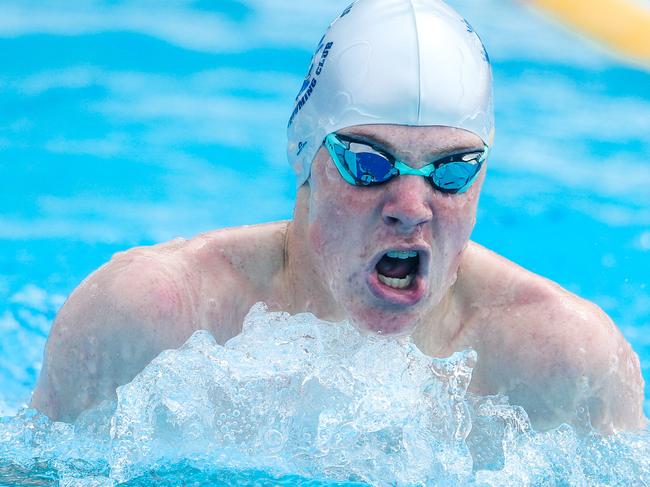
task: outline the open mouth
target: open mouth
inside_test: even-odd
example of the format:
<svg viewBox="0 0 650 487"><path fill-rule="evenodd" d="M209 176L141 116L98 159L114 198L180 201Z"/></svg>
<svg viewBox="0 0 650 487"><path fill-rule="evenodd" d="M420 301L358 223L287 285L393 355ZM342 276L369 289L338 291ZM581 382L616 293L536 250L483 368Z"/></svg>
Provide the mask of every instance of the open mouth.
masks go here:
<svg viewBox="0 0 650 487"><path fill-rule="evenodd" d="M400 290L405 290L411 287L418 273L420 257L418 252L414 250L392 250L383 255L383 256L376 265L377 278L383 284L393 289Z"/></svg>
<svg viewBox="0 0 650 487"><path fill-rule="evenodd" d="M376 256L375 265L369 269L367 276L367 283L372 293L382 301L399 306L413 306L423 299L428 291L427 267L430 258L428 250L423 247L392 249Z"/></svg>

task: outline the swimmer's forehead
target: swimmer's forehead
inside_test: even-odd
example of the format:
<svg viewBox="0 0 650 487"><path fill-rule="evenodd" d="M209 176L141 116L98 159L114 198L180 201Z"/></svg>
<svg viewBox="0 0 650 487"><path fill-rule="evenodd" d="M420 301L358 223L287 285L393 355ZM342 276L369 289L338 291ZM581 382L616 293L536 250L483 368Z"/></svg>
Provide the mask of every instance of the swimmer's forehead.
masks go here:
<svg viewBox="0 0 650 487"><path fill-rule="evenodd" d="M482 150L485 145L479 136L469 131L460 128L441 126L414 126L381 124L383 125L362 125L347 127L336 132L345 135L361 142L367 142L379 148L386 150L395 155L404 154L411 154L416 151L425 156L436 156L450 154L463 151Z"/></svg>

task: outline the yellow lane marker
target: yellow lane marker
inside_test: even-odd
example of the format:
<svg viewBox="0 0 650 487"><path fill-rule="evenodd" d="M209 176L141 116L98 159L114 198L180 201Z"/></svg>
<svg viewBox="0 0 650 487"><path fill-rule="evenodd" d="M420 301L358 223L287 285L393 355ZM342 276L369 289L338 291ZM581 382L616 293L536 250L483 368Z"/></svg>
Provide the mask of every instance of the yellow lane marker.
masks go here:
<svg viewBox="0 0 650 487"><path fill-rule="evenodd" d="M612 49L650 65L650 8L645 8L628 0L529 0L532 4L536 5L577 29L603 43Z"/></svg>

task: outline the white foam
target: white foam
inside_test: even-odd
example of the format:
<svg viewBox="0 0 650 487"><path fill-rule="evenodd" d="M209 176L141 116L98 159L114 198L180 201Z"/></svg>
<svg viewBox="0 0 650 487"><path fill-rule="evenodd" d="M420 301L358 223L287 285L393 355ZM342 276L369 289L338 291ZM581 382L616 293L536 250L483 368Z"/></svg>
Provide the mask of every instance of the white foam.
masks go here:
<svg viewBox="0 0 650 487"><path fill-rule="evenodd" d="M205 331L196 332L181 349L163 352L130 383L118 389L117 404L107 403L82 415L74 425L51 423L31 410L0 422L0 464L17 479L44 465L64 481L83 479L96 485L111 485L162 470L168 478L208 482L207 471L226 469L228 482L237 482L241 470L340 480L363 481L373 485L600 485L650 482L650 436L646 433L602 437L594 433L582 436L566 425L543 434L534 432L523 409L509 405L505 397L476 397L466 393L477 356L471 349L444 359L434 359L421 353L410 340L363 336L347 323L327 323L307 314L270 313L259 303L247 316L242 333L222 347Z"/></svg>
<svg viewBox="0 0 650 487"><path fill-rule="evenodd" d="M308 314L293 316L268 312L260 305L253 308L246 320L243 333L221 348L207 332L197 332L181 349L164 353L130 384L119 389L117 410L112 423L114 472L118 480L129 478L137 467L155 461L162 453L175 459L199 457L241 467L271 467L287 472L375 482L383 478L392 478L402 485L440 479L452 482L471 473L471 460L464 439L469 427L469 413L463 400L476 354L468 350L442 362L424 356L409 340L398 341L362 336L347 323L333 324L320 321ZM177 439L172 450L166 438Z"/></svg>

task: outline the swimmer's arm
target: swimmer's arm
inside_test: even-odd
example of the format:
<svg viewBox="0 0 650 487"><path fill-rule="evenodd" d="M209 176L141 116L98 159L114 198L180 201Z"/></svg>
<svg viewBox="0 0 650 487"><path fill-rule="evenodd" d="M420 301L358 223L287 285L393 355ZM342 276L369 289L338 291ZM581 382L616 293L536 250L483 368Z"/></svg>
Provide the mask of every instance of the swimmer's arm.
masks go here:
<svg viewBox="0 0 650 487"><path fill-rule="evenodd" d="M647 426L643 412L644 384L637 355L608 316L596 305L572 296L561 305L554 301L546 303L545 307L529 315L528 330L532 338L527 342L533 346L513 354L520 369L519 380L513 381L514 386L507 392L513 403L522 405L528 413L535 428L541 430L557 427L564 422L582 428L587 426L587 420L598 431L605 433L628 430L637 430ZM543 317L543 321L535 322L534 316Z"/></svg>
<svg viewBox="0 0 650 487"><path fill-rule="evenodd" d="M476 315L468 343L480 353L472 381L473 389L481 394L505 394L512 404L523 406L536 430L554 429L564 422L578 427L588 420L600 431L633 430L645 427L646 421L643 412L644 385L638 358L613 322L599 307L568 292L555 283L527 271L475 244L471 244L466 252L461 274L470 290L470 296L479 296Z"/></svg>
<svg viewBox="0 0 650 487"><path fill-rule="evenodd" d="M604 433L639 430L648 426L643 412L644 390L644 380L641 373L640 362L638 356L609 317L599 308L592 304L592 321L598 325L593 334L592 349L591 358L585 375L589 378L591 388L583 399L588 406L591 422L594 427Z"/></svg>
<svg viewBox="0 0 650 487"><path fill-rule="evenodd" d="M57 316L46 346L43 368L33 395L31 406L43 412L54 420L71 421L83 411L106 399L115 400L115 388L128 382L163 350L180 346L193 332L193 319L186 288L178 278L178 273L154 259L142 256L135 257L127 252L115 258L86 279L70 296Z"/></svg>

